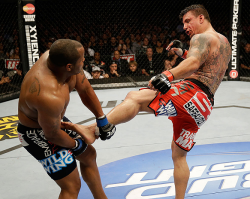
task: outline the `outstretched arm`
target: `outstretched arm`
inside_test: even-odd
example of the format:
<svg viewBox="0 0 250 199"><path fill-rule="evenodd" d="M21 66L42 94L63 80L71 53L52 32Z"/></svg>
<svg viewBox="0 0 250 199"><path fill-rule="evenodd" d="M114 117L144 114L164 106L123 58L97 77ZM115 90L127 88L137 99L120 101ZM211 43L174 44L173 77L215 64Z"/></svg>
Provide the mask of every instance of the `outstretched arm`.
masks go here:
<svg viewBox="0 0 250 199"><path fill-rule="evenodd" d="M76 80L76 87L75 87L84 105L96 116L97 126L99 127L100 133L100 138L103 140L110 139L114 134L116 130L115 126L113 124L109 123L107 118L102 109L99 100L96 95L92 87L89 82L86 78L82 69L81 72L77 75ZM80 131L77 132L80 133Z"/></svg>
<svg viewBox="0 0 250 199"><path fill-rule="evenodd" d="M99 100L94 91L87 78L85 77L83 69L82 69L80 73L76 76L76 85L75 87L83 103L97 118L103 116L104 114L100 104Z"/></svg>

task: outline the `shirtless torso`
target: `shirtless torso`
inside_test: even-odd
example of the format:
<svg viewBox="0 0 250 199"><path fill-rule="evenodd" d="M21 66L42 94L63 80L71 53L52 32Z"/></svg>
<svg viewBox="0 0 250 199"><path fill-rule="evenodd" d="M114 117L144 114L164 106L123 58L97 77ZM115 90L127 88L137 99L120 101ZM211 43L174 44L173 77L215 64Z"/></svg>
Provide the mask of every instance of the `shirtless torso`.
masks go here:
<svg viewBox="0 0 250 199"><path fill-rule="evenodd" d="M191 41L191 45L187 57L194 56L198 58L202 64L201 65L198 70L187 78L193 78L198 80L208 87L213 94L215 93L221 82L223 78L228 67L228 65L231 55L231 50L230 45L227 39L222 35L214 31L210 31L198 34L193 37Z"/></svg>
<svg viewBox="0 0 250 199"><path fill-rule="evenodd" d="M29 71L26 75L23 81L19 98L18 115L20 123L25 126L32 128L42 128L46 137L51 139L56 144L61 146L70 148L73 142L67 142L69 137L66 133L61 130L61 120L64 115L70 99L70 92L75 88L84 104L97 116L102 116L103 112L101 106L97 97L89 82L87 81L83 71L84 52L84 48L80 48L79 52L81 56L71 71L67 72L62 68L53 72L53 68L48 66L48 61L49 51L45 52L42 56Z"/></svg>
<svg viewBox="0 0 250 199"><path fill-rule="evenodd" d="M47 61L49 50L43 54L43 55L30 70L26 75L23 82L19 100L18 116L21 123L26 126L34 128L41 128L38 119L38 114L39 114L38 110L44 109L44 104L51 104L51 106L57 106L57 114L59 114L61 118L64 114L66 110L70 98L69 94L74 88L76 84L76 74L70 77L66 80L65 84L60 84L55 77L50 69L48 68Z"/></svg>

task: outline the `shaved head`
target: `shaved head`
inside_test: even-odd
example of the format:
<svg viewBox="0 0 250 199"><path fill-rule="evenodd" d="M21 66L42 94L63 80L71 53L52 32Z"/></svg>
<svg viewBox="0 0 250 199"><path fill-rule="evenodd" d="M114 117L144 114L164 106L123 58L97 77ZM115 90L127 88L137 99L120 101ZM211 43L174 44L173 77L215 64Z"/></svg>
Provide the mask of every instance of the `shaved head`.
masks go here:
<svg viewBox="0 0 250 199"><path fill-rule="evenodd" d="M60 67L65 66L68 64L70 64L75 65L77 61L80 57L80 55L78 51L78 49L83 47L81 43L77 41L68 39L58 39L60 40L56 40L51 46L49 53L49 58L50 62L56 66Z"/></svg>

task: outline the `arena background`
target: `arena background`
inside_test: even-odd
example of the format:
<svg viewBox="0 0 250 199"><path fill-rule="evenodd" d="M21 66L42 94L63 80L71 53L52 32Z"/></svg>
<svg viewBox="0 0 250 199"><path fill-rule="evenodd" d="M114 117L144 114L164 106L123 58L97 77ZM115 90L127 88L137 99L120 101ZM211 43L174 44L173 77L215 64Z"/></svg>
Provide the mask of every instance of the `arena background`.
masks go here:
<svg viewBox="0 0 250 199"><path fill-rule="evenodd" d="M250 70L244 69L240 67L244 53L244 48L250 39L249 5L247 0L228 0L224 1L210 0L195 0L155 1L143 0L125 1L119 0L113 1L102 1L98 0L86 1L74 0L70 1L66 0L34 0L35 8L35 20L38 40L39 56L48 49L51 44L56 40L62 38L66 38L78 40L85 46L87 45L95 51L99 51L101 55L101 60L105 65L98 65L106 72L112 62L113 49L109 44L112 36L117 40L121 39L125 42L126 38L130 38L132 33L135 37L139 35L141 39L145 37L149 38L149 45L154 46L152 38L160 39L163 36L162 44L164 48L172 39L179 39L182 32L182 24L178 17L181 10L192 4L203 4L209 12L213 27L220 33L224 35L231 41L231 24L233 13L232 3L240 4L241 12L237 13L238 20L237 29L238 33L237 48L238 57L237 66L237 71L239 75L235 80L247 80L250 76ZM30 67L28 62L27 51L27 44L25 38L24 20L22 15L23 6L32 1L24 0L6 0L0 2L0 10L1 16L0 29L0 102L20 97L19 96L20 86L23 79ZM89 79L94 89L144 86L152 76L162 71L164 67L164 60L168 58L167 52L159 53L153 53L154 61L159 67L148 76L140 74L134 76L128 73L116 78L107 78L95 80ZM133 51L130 55L124 57L129 57L130 61L134 59L138 64L138 68L142 69L144 65L142 61L145 56L143 52ZM93 57L90 53L86 58L84 69L90 72L93 67ZM188 48L189 38L185 37L184 42ZM227 73L224 80L232 80ZM249 63L250 59L244 57L244 61ZM108 45L103 44L106 37ZM174 30L177 35L172 35Z"/></svg>

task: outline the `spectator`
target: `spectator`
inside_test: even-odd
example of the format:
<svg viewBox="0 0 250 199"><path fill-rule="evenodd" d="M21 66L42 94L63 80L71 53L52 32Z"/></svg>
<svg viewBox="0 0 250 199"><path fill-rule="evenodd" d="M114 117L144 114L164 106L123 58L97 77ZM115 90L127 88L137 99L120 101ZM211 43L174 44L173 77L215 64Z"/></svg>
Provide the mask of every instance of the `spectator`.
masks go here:
<svg viewBox="0 0 250 199"><path fill-rule="evenodd" d="M169 49L171 50L167 51L165 58L166 59L167 59L171 60L172 64L172 66L173 68L179 64L183 59L181 58L177 55L176 54L173 50Z"/></svg>
<svg viewBox="0 0 250 199"><path fill-rule="evenodd" d="M1 77L1 72L0 70L0 74L1 78L0 76L0 85L2 85L6 83L10 83L11 81L11 80L8 76L6 77L2 75Z"/></svg>
<svg viewBox="0 0 250 199"><path fill-rule="evenodd" d="M90 40L88 44L88 46L89 48L94 50L95 51L96 51L98 47L96 46L98 46L96 42L95 36L92 35L90 38Z"/></svg>
<svg viewBox="0 0 250 199"><path fill-rule="evenodd" d="M104 46L107 46L108 44L108 37L106 33L105 32L102 36L102 38Z"/></svg>
<svg viewBox="0 0 250 199"><path fill-rule="evenodd" d="M109 71L106 73L109 75L109 79L110 78L120 77L121 76L117 70L117 63L116 62L112 62L110 66L109 67Z"/></svg>
<svg viewBox="0 0 250 199"><path fill-rule="evenodd" d="M167 37L164 44L163 43L163 47L165 50L170 43L170 39L171 38Z"/></svg>
<svg viewBox="0 0 250 199"><path fill-rule="evenodd" d="M128 37L125 39L125 43L127 48L130 52L130 54L133 54L132 49L131 50L132 45L131 41L129 37Z"/></svg>
<svg viewBox="0 0 250 199"><path fill-rule="evenodd" d="M141 39L141 38L140 34L136 34L136 38L135 42L132 43L132 52L136 54L139 49L140 49L142 44Z"/></svg>
<svg viewBox="0 0 250 199"><path fill-rule="evenodd" d="M82 42L82 40L80 36L78 34L76 37L76 41L80 42L81 44Z"/></svg>
<svg viewBox="0 0 250 199"><path fill-rule="evenodd" d="M96 66L100 67L101 71L104 72L105 72L106 68L106 66L105 62L101 60L101 54L99 52L95 52L94 55L94 59L90 61L89 62L93 69L94 66Z"/></svg>
<svg viewBox="0 0 250 199"><path fill-rule="evenodd" d="M134 53L129 49L127 49L127 45L126 44L122 44L121 49L120 51L119 51L121 55L132 54Z"/></svg>
<svg viewBox="0 0 250 199"><path fill-rule="evenodd" d="M159 39L163 45L164 44L166 40L166 36L165 36L164 32L161 32L159 35L158 41Z"/></svg>
<svg viewBox="0 0 250 199"><path fill-rule="evenodd" d="M149 48L149 41L147 37L145 37L143 41L143 43L141 47L137 52L138 55L143 55L144 54L145 56L148 46Z"/></svg>
<svg viewBox="0 0 250 199"><path fill-rule="evenodd" d="M126 71L128 63L127 60L123 59L120 58L120 53L117 49L115 52L114 50L114 60L117 65L117 70L119 74L123 76L124 75L126 74Z"/></svg>
<svg viewBox="0 0 250 199"><path fill-rule="evenodd" d="M84 44L83 42L84 50L85 57L88 56L86 57L91 56L93 57L95 52L93 49L89 48L88 43L85 42Z"/></svg>
<svg viewBox="0 0 250 199"><path fill-rule="evenodd" d="M13 54L10 56L10 59L20 59L19 52L19 47L16 47L14 50Z"/></svg>
<svg viewBox="0 0 250 199"><path fill-rule="evenodd" d="M176 28L177 33L179 33L184 32L183 25L181 22Z"/></svg>
<svg viewBox="0 0 250 199"><path fill-rule="evenodd" d="M175 30L173 30L171 31L170 40L172 41L177 39L177 34Z"/></svg>
<svg viewBox="0 0 250 199"><path fill-rule="evenodd" d="M120 35L122 40L124 40L126 36L126 32L124 28L123 27L120 31Z"/></svg>
<svg viewBox="0 0 250 199"><path fill-rule="evenodd" d="M141 71L138 67L138 63L135 61L130 61L128 64L128 70L126 74L128 76L140 76L142 75Z"/></svg>
<svg viewBox="0 0 250 199"><path fill-rule="evenodd" d="M100 79L107 78L110 76L107 74L102 75L103 73L100 68L101 67L96 66L95 65L92 69L91 75L92 73L92 79Z"/></svg>
<svg viewBox="0 0 250 199"><path fill-rule="evenodd" d="M163 63L155 56L153 56L153 50L150 46L148 49L147 47L146 55L145 55L138 57L138 63L141 68L142 72L142 74L146 76L155 75L161 72L162 72L163 68Z"/></svg>
<svg viewBox="0 0 250 199"><path fill-rule="evenodd" d="M172 68L173 64L172 66L173 62L172 64L171 60L167 59L164 61L164 70L163 71L172 69Z"/></svg>
<svg viewBox="0 0 250 199"><path fill-rule="evenodd" d="M132 43L132 46L135 41L136 43L135 35L134 34L130 34L131 45Z"/></svg>
<svg viewBox="0 0 250 199"><path fill-rule="evenodd" d="M161 40L157 40L157 44L155 48L155 52L154 53L158 54L162 54L166 53L166 49L164 47L163 49L163 44Z"/></svg>
<svg viewBox="0 0 250 199"><path fill-rule="evenodd" d="M240 57L240 75L245 76L250 76L250 43L248 43L245 45Z"/></svg>
<svg viewBox="0 0 250 199"><path fill-rule="evenodd" d="M179 39L183 44L183 48L187 50L189 49L189 47L186 42L186 38L185 33L180 33L179 38Z"/></svg>
<svg viewBox="0 0 250 199"><path fill-rule="evenodd" d="M108 55L109 54L108 51L107 42L105 45L102 39L99 39L97 49L98 52L103 55Z"/></svg>
<svg viewBox="0 0 250 199"><path fill-rule="evenodd" d="M110 41L109 50L109 54L112 54L118 46L117 43L116 39L113 35L113 37L111 37Z"/></svg>
<svg viewBox="0 0 250 199"><path fill-rule="evenodd" d="M157 35L156 34L152 34L151 43L151 45L154 49L157 45Z"/></svg>

